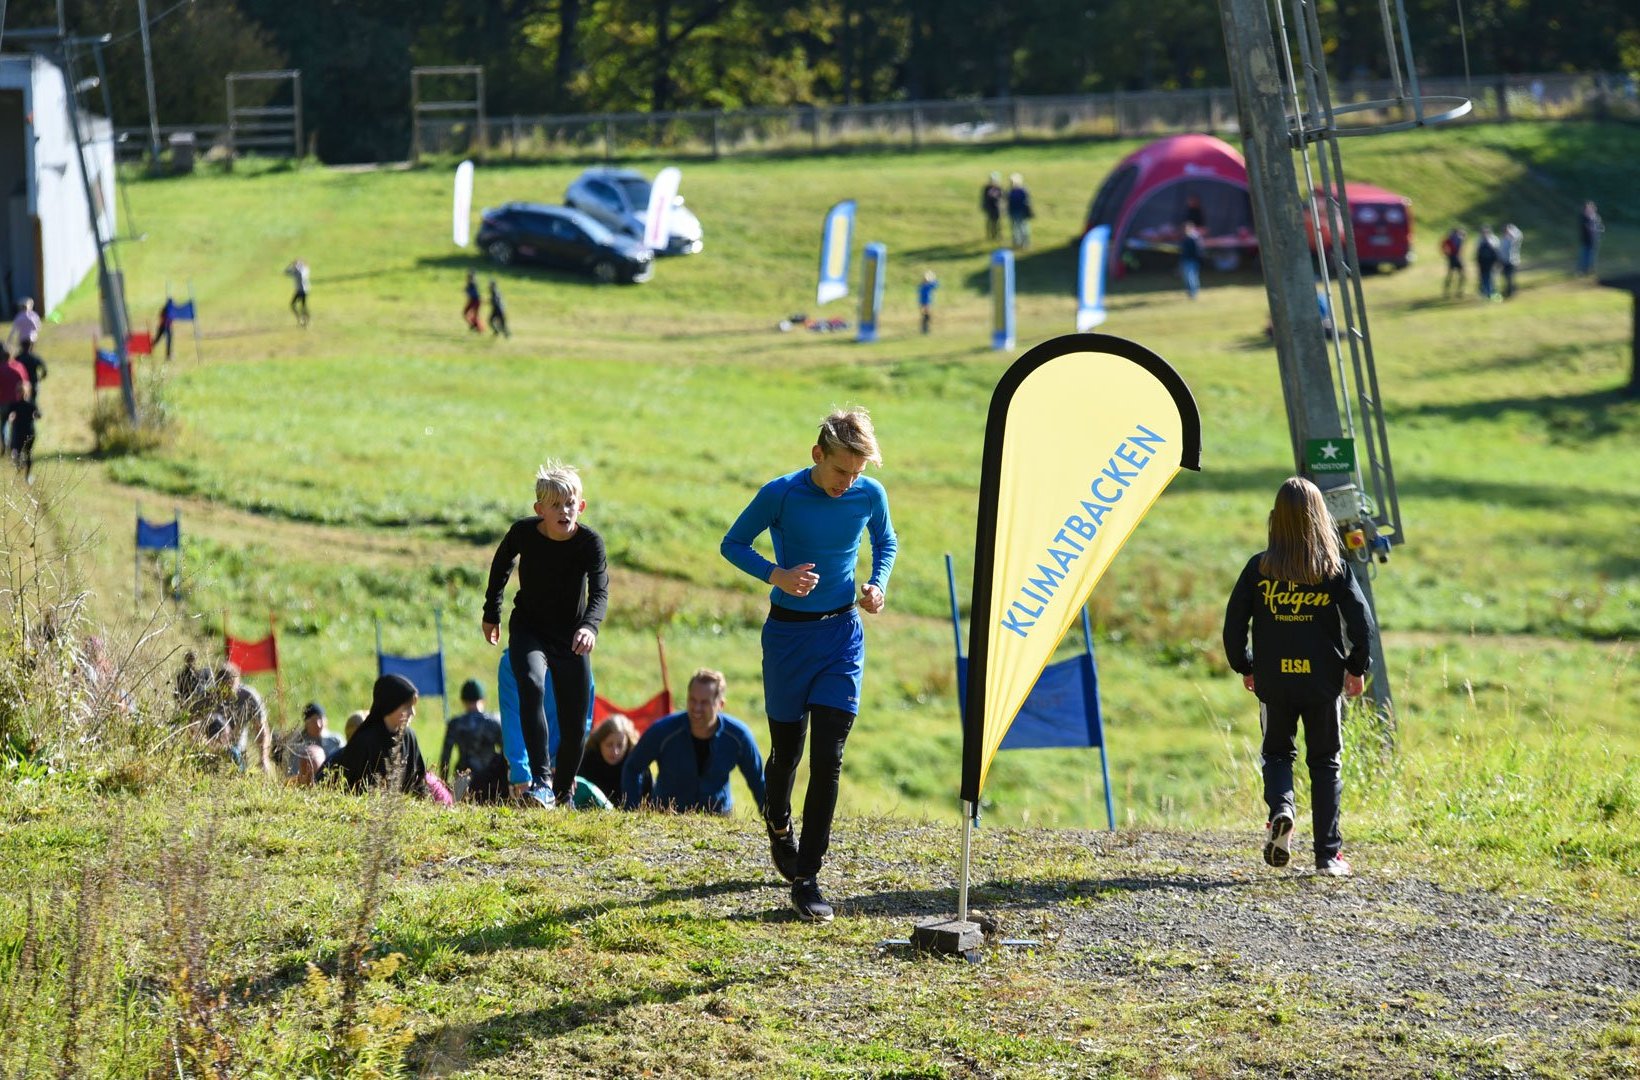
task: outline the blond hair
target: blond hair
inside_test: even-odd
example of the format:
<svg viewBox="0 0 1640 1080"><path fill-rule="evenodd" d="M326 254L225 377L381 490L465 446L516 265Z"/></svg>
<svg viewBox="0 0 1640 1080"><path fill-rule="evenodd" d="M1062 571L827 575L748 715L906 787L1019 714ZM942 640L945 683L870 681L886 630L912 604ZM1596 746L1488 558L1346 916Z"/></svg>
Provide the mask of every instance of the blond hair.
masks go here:
<svg viewBox="0 0 1640 1080"><path fill-rule="evenodd" d="M624 714L612 714L599 723L588 736L585 753L590 758L596 752L600 751L602 744L618 733L626 738L629 751L638 741L639 735L633 722Z"/></svg>
<svg viewBox="0 0 1640 1080"><path fill-rule="evenodd" d="M828 455L837 450L854 454L873 464L881 466L882 460L871 419L866 408L856 406L834 410L821 422L817 442L823 454Z"/></svg>
<svg viewBox="0 0 1640 1080"><path fill-rule="evenodd" d="M726 677L722 672L712 669L700 668L691 677L688 684L691 688L698 683L711 686L714 690L715 699L721 700L725 699L727 682Z"/></svg>
<svg viewBox="0 0 1640 1080"><path fill-rule="evenodd" d="M545 502L553 495L573 500L581 497L583 489L577 469L556 459L549 459L538 470L535 482L536 502Z"/></svg>
<svg viewBox="0 0 1640 1080"><path fill-rule="evenodd" d="M1308 479L1294 476L1285 481L1278 490L1269 518L1267 547L1259 562L1259 573L1271 579L1315 585L1339 575L1344 569L1342 550L1337 532L1320 490Z"/></svg>

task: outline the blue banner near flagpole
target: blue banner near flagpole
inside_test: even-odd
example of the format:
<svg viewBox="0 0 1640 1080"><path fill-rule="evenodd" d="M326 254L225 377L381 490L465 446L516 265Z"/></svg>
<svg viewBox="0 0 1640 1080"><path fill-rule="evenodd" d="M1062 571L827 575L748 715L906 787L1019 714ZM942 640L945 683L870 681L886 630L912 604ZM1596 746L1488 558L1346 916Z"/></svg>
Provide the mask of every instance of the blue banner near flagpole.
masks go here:
<svg viewBox="0 0 1640 1080"><path fill-rule="evenodd" d="M1110 225L1101 225L1088 231L1083 238L1079 254L1077 332L1086 332L1102 324L1106 320L1105 289L1110 233Z"/></svg>
<svg viewBox="0 0 1640 1080"><path fill-rule="evenodd" d="M997 350L1009 350L1015 347L1015 262L1013 250L999 249L993 252L990 263L990 288L992 304L992 349Z"/></svg>
<svg viewBox="0 0 1640 1080"><path fill-rule="evenodd" d="M817 293L817 303L822 304L848 296L852 243L856 212L856 201L849 199L836 203L826 214L822 235Z"/></svg>
<svg viewBox="0 0 1640 1080"><path fill-rule="evenodd" d="M441 628L439 632L439 650L428 655L411 657L387 654L382 651L380 619L375 622L376 646L378 661L378 676L398 675L410 680L420 696L446 697Z"/></svg>
<svg viewBox="0 0 1640 1080"><path fill-rule="evenodd" d="M873 342L877 340L880 311L885 293L887 248L883 243L869 243L863 249L861 293L857 342Z"/></svg>

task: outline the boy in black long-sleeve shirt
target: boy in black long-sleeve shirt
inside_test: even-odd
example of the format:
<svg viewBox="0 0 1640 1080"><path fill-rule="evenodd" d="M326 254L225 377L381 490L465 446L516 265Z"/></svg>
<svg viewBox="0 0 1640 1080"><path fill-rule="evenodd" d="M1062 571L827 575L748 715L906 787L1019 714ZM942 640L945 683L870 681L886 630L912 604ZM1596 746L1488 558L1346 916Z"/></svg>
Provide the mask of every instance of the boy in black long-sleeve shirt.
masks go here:
<svg viewBox="0 0 1640 1080"><path fill-rule="evenodd" d="M510 661L518 689L521 727L533 779L527 790L552 789L556 805L569 806L584 744L584 726L573 721L562 723L555 767L548 769L548 728L544 710L545 675L549 669L558 717L579 718L589 714L591 686L590 655L607 608L608 563L602 538L578 520L586 506L579 476L574 468L550 461L537 472L535 516L515 521L501 542L492 561L484 605L483 632L488 643L498 644L503 593L516 561L520 583L508 625Z"/></svg>

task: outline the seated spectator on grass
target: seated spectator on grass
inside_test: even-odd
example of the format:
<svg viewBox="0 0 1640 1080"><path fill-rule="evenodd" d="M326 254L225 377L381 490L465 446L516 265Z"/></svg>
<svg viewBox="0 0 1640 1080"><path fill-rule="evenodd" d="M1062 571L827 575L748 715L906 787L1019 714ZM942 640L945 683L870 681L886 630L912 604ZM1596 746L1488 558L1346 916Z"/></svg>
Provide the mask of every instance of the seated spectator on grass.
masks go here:
<svg viewBox="0 0 1640 1080"><path fill-rule="evenodd" d="M327 728L325 710L316 702L310 702L303 708L302 727L291 733L283 742L280 748L280 755L287 777L298 777L301 766L307 759L306 750L316 747L320 752L319 765L342 748L343 740Z"/></svg>
<svg viewBox="0 0 1640 1080"><path fill-rule="evenodd" d="M452 778L451 765L452 751L459 751L455 765L456 772L467 771L476 776L486 775L498 760L503 760L501 723L498 715L484 712L484 688L476 679L468 679L461 685L460 696L465 710L448 721L437 773L448 782Z"/></svg>
<svg viewBox="0 0 1640 1080"><path fill-rule="evenodd" d="M624 806L622 790L622 774L624 762L639 739L635 726L629 718L619 713L608 717L597 725L589 736L579 775L597 787L614 807Z"/></svg>
<svg viewBox="0 0 1640 1080"><path fill-rule="evenodd" d="M255 689L243 683L241 670L234 662L223 662L214 675L211 705L206 721L206 737L226 751L242 772L247 768L247 748L253 730L258 745L261 768L265 775L273 775L272 752L272 739L264 703Z"/></svg>
<svg viewBox="0 0 1640 1080"><path fill-rule="evenodd" d="M344 725L344 741L351 740L367 716L367 712L363 710L356 710L350 713Z"/></svg>
<svg viewBox="0 0 1640 1080"><path fill-rule="evenodd" d="M623 766L622 786L624 806L635 807L643 800L643 787L652 765L658 766L647 801L659 808L729 814L733 808L729 777L738 766L762 814L766 802L763 761L751 731L743 722L721 711L725 702L726 680L720 672L701 668L689 681L686 711L665 716L646 731L629 754Z"/></svg>
<svg viewBox="0 0 1640 1080"><path fill-rule="evenodd" d="M355 733L338 753L329 759L319 771L316 780L343 783L351 791L362 791L369 785L385 783L391 791L430 797L437 797L428 782L428 771L415 734L410 728L418 698L416 687L406 678L396 675L383 675L374 684L371 708Z"/></svg>
<svg viewBox="0 0 1640 1080"><path fill-rule="evenodd" d="M300 786L309 786L313 784L317 775L327 760L323 748L314 744L303 744L300 748L296 749L288 760L294 759L295 769L292 778L294 783Z"/></svg>

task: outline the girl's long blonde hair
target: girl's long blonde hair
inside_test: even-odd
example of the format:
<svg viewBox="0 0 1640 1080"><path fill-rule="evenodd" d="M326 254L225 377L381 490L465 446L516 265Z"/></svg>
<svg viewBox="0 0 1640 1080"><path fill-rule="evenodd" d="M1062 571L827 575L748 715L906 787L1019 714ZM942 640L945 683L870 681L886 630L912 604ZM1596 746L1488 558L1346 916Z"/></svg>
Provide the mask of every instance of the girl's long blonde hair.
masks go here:
<svg viewBox="0 0 1640 1080"><path fill-rule="evenodd" d="M1314 585L1340 574L1344 568L1342 551L1337 532L1320 491L1310 480L1294 476L1285 481L1278 490L1269 518L1267 547L1259 562L1260 573L1271 579Z"/></svg>

